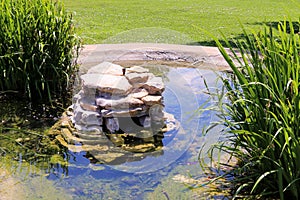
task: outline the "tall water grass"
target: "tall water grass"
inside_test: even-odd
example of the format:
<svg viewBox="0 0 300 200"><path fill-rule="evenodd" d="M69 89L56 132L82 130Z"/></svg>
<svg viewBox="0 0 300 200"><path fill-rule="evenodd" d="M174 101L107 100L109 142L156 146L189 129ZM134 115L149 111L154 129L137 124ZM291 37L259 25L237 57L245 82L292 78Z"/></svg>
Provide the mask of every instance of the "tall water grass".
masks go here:
<svg viewBox="0 0 300 200"><path fill-rule="evenodd" d="M75 63L80 45L80 41L76 34L72 19L72 14L68 13L61 2L49 0L1 0L0 9L0 91L14 90L18 91L33 100L37 98L47 98L51 99L54 95L64 95L68 87L68 85L76 69Z"/></svg>
<svg viewBox="0 0 300 200"><path fill-rule="evenodd" d="M300 43L299 34L294 31L292 22L284 22L273 28L265 28L262 32L249 34L244 30L245 39L236 41L240 54L236 54L236 49L230 48L230 53L217 41L220 51L233 71L233 78L221 77L226 89L226 95L219 94L220 99L225 100L220 109L220 118L226 129L227 140L219 143L211 149L211 153L216 150L227 153L238 159L238 163L231 166L232 168L221 176L230 174L234 177L233 182L233 197L239 197L244 196L256 198L300 199L300 193L300 71ZM228 167L227 163L218 163L222 166ZM289 32L286 27L291 28Z"/></svg>

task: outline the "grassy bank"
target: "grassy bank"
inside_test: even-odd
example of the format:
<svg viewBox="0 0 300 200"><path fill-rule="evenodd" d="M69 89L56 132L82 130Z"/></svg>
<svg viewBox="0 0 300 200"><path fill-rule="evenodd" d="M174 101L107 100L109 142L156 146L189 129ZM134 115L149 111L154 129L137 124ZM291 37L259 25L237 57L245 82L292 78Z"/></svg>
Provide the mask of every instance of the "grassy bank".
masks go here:
<svg viewBox="0 0 300 200"><path fill-rule="evenodd" d="M221 37L219 31L223 32L227 38L232 37L238 37L242 32L238 20L247 28L257 29L261 27L261 23L268 21L282 21L288 12L293 21L299 18L298 12L299 8L298 1L267 0L263 1L257 0L249 1L251 0L224 0L215 0L211 1L197 0L187 0L183 1L175 0L131 0L127 1L115 0L86 1L80 0L64 0L65 6L70 10L76 12L74 19L85 44L102 43L148 42L181 43L198 43L204 45L208 45L212 44L210 37L200 32L196 27L200 27L205 29L215 35L220 39Z"/></svg>

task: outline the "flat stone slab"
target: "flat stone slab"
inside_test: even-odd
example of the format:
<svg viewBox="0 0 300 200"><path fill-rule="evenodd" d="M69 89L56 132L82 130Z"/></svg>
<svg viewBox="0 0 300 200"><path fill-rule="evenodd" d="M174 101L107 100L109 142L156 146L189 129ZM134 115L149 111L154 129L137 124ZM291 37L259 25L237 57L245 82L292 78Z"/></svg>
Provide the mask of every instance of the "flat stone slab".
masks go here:
<svg viewBox="0 0 300 200"><path fill-rule="evenodd" d="M103 62L89 69L87 73L90 74L108 74L112 75L121 76L123 74L122 69L124 68L119 65L115 64L114 64L110 62Z"/></svg>
<svg viewBox="0 0 300 200"><path fill-rule="evenodd" d="M130 73L147 73L150 71L148 69L138 66L135 66L128 68L127 72Z"/></svg>
<svg viewBox="0 0 300 200"><path fill-rule="evenodd" d="M161 77L154 77L152 78L145 83L143 87L147 90L149 94L162 94L162 93L164 90L165 89L163 81Z"/></svg>
<svg viewBox="0 0 300 200"><path fill-rule="evenodd" d="M148 95L149 94L145 89L141 89L139 90L134 92L129 95L130 97L140 99Z"/></svg>
<svg viewBox="0 0 300 200"><path fill-rule="evenodd" d="M142 101L146 104L144 105L151 106L157 104L161 104L162 102L162 96L159 96L149 95L144 97L143 96Z"/></svg>
<svg viewBox="0 0 300 200"><path fill-rule="evenodd" d="M108 74L85 74L81 76L81 80L83 81L83 88L92 89L96 89L100 92L113 94L120 95L127 95L133 88L133 87L128 81L125 76L116 76Z"/></svg>
<svg viewBox="0 0 300 200"><path fill-rule="evenodd" d="M117 99L117 100L112 99L98 98L96 100L97 105L103 107L101 108L110 109L128 109L131 107L138 107L142 105L143 103L144 102L140 100L135 98L126 97L126 98Z"/></svg>
<svg viewBox="0 0 300 200"><path fill-rule="evenodd" d="M133 85L147 82L148 79L153 77L153 74L147 73L130 73L126 74L126 77L131 84Z"/></svg>
<svg viewBox="0 0 300 200"><path fill-rule="evenodd" d="M112 117L130 117L134 116L137 117L142 116L146 114L146 110L142 110L144 109L142 108L138 107L140 108L127 109L115 110L102 110L101 115L102 113L102 116L107 118Z"/></svg>

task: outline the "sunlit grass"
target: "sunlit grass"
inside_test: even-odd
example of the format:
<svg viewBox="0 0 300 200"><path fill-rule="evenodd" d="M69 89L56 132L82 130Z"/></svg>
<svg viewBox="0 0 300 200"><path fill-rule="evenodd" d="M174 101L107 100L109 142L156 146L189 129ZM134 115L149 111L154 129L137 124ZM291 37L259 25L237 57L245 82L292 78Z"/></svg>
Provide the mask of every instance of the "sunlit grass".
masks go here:
<svg viewBox="0 0 300 200"><path fill-rule="evenodd" d="M250 27L258 30L262 23L266 21L280 21L288 14L293 20L298 19L299 7L295 1L267 0L263 1L257 0L252 1L246 0L242 1L236 0L229 1L219 0L210 1L198 0L187 0L183 1L165 0L128 0L130 1L116 0L86 1L82 0L64 0L65 5L68 10L77 13L74 17L80 35L83 39L85 44L105 43L110 38L127 31L127 35L119 40L110 41L108 42L119 43L131 42L137 33L130 33L129 31L135 29L152 28L167 29L178 32L178 35L182 34L188 36L192 43L198 43L208 45L214 44L210 37L198 31L196 27L200 27L214 34L220 39L222 38L220 31L224 33L227 38L239 36L242 32L238 22L240 20L245 27ZM147 35L141 41L139 35L136 36L136 42L183 43L186 41L170 39L162 34L162 39L158 39L156 35L149 31Z"/></svg>

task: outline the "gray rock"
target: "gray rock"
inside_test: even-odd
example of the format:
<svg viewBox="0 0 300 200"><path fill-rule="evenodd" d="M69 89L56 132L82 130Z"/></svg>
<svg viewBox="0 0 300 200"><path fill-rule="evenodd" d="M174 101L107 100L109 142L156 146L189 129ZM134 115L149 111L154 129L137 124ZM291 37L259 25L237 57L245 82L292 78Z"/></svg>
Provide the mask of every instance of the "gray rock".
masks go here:
<svg viewBox="0 0 300 200"><path fill-rule="evenodd" d="M107 118L105 122L106 128L112 133L113 133L119 130L119 122L117 118Z"/></svg>
<svg viewBox="0 0 300 200"><path fill-rule="evenodd" d="M105 75L101 74L85 74L81 76L81 78L83 82L83 86L86 90L87 87L90 91L92 89L96 89L101 93L109 93L113 95L127 95L133 88L133 87L124 76Z"/></svg>
<svg viewBox="0 0 300 200"><path fill-rule="evenodd" d="M151 106L149 110L149 114L151 118L152 121L160 121L164 120L164 117L163 106L161 105L156 104L156 105Z"/></svg>
<svg viewBox="0 0 300 200"><path fill-rule="evenodd" d="M99 98L96 99L96 104L101 107L107 109L114 109L112 110L119 109L123 109L127 108L128 109L133 107L137 107L141 106L144 102L138 99L129 97L125 97L127 98L116 99L118 100L111 99Z"/></svg>
<svg viewBox="0 0 300 200"><path fill-rule="evenodd" d="M87 104L87 103L80 102L80 104L81 108L87 111L91 111L96 112L98 108L96 105Z"/></svg>
<svg viewBox="0 0 300 200"><path fill-rule="evenodd" d="M74 95L72 100L73 102L77 102L79 99L83 98L84 94L84 92L85 91L81 90L76 94Z"/></svg>
<svg viewBox="0 0 300 200"><path fill-rule="evenodd" d="M128 74L129 73L148 73L149 71L149 70L140 66L134 66L127 69Z"/></svg>
<svg viewBox="0 0 300 200"><path fill-rule="evenodd" d="M164 90L165 89L163 81L161 77L154 77L150 79L144 84L143 88L144 87L149 93L150 94L162 94L162 93Z"/></svg>
<svg viewBox="0 0 300 200"><path fill-rule="evenodd" d="M108 62L104 62L89 69L87 73L90 74L107 74L121 76L122 74L122 69L124 68L119 65Z"/></svg>
<svg viewBox="0 0 300 200"><path fill-rule="evenodd" d="M159 96L149 95L144 97L143 96L142 101L146 104L144 105L151 106L152 106L156 104L162 104L162 96Z"/></svg>
<svg viewBox="0 0 300 200"><path fill-rule="evenodd" d="M125 75L128 80L130 84L134 85L143 83L148 82L146 81L150 78L148 77L153 77L153 74L147 73L129 73Z"/></svg>
<svg viewBox="0 0 300 200"><path fill-rule="evenodd" d="M82 109L81 106L74 106L74 112L73 123L77 124L92 125L102 125L102 118L100 118L100 114L98 112L88 111Z"/></svg>
<svg viewBox="0 0 300 200"><path fill-rule="evenodd" d="M105 110L101 112L103 117L107 118L110 117L138 117L142 116L146 114L147 110L143 109L142 107L138 107L138 108L122 110Z"/></svg>
<svg viewBox="0 0 300 200"><path fill-rule="evenodd" d="M150 128L151 126L151 118L148 116L143 116L139 118L139 121L141 125L145 128Z"/></svg>
<svg viewBox="0 0 300 200"><path fill-rule="evenodd" d="M135 91L128 96L132 96L130 97L140 99L148 95L149 93L144 89L139 89Z"/></svg>
<svg viewBox="0 0 300 200"><path fill-rule="evenodd" d="M88 97L83 97L79 99L78 99L76 103L77 105L79 104L83 110L96 112L98 108L95 103L95 99Z"/></svg>

